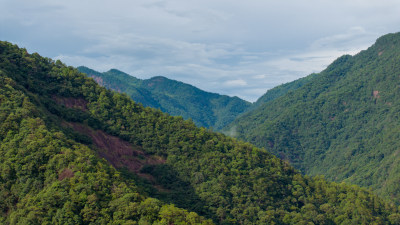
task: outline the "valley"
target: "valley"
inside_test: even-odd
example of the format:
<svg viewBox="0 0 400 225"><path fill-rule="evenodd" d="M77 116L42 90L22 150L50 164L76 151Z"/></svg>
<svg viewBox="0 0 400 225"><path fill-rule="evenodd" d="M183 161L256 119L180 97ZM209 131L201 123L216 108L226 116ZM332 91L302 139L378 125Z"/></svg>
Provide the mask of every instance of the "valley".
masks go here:
<svg viewBox="0 0 400 225"><path fill-rule="evenodd" d="M400 216L397 206L389 200L380 198L370 190L353 185L328 181L320 176L304 176L287 162L292 160L287 151L283 161L267 151L277 152L271 146L264 149L196 125L191 121L178 116L172 116L155 109L138 104L125 94L106 89L74 68L35 53L30 54L24 49L7 42L0 42L0 165L1 170L0 185L0 224L106 224L282 224L399 224ZM287 90L290 96L320 80L316 77ZM379 88L379 101L387 103L383 89ZM287 95L282 95L265 103L274 105ZM369 99L374 100L372 91Z"/></svg>

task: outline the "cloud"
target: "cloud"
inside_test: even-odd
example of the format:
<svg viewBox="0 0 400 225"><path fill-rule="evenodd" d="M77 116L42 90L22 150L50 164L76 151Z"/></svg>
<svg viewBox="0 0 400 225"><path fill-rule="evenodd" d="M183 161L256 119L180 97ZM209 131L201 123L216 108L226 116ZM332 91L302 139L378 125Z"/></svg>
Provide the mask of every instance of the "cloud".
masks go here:
<svg viewBox="0 0 400 225"><path fill-rule="evenodd" d="M247 82L245 80L241 79L237 79L235 80L229 80L224 82L223 85L231 87L244 86L248 85L247 84Z"/></svg>
<svg viewBox="0 0 400 225"><path fill-rule="evenodd" d="M272 1L257 0L251 1L206 0L202 1L165 0L117 0L113 1L99 0L80 1L76 0L64 1L40 0L35 1L23 0L0 0L0 39L10 41L26 48L31 52L36 51L45 56L60 59L69 65L76 66L84 65L102 71L116 68L140 78L162 75L194 85L205 90L240 97L254 101L270 88L322 70L336 58L343 54L354 54L372 44L376 38L386 33L397 31L400 20L400 2L396 0L347 1L343 0L311 1L302 0Z"/></svg>
<svg viewBox="0 0 400 225"><path fill-rule="evenodd" d="M305 50L294 52L283 52L274 55L267 52L255 52L247 50L240 45L217 43L197 43L161 38L147 37L131 34L121 36L105 35L96 43L81 50L81 54L77 56L67 55L60 55L56 58L73 65L84 65L101 71L105 71L111 68L117 68L139 78L148 78L153 76L160 75L192 84L204 90L234 96L238 96L247 100L254 101L269 89L280 84L288 82L311 73L321 71L335 59L344 54L354 54L367 47L362 40L358 45L353 39L356 35L337 34L332 37L326 37L316 40Z"/></svg>
<svg viewBox="0 0 400 225"><path fill-rule="evenodd" d="M334 35L321 38L313 42L311 46L312 49L328 49L335 48L333 49L343 48L340 50L346 50L349 48L359 48L363 43L365 46L365 39L371 38L371 34L368 34L366 30L362 27L360 26L356 26L358 27L352 27L348 29L345 33L335 34Z"/></svg>
<svg viewBox="0 0 400 225"><path fill-rule="evenodd" d="M268 76L264 74L260 74L262 75L255 75L251 78L256 79L264 79Z"/></svg>

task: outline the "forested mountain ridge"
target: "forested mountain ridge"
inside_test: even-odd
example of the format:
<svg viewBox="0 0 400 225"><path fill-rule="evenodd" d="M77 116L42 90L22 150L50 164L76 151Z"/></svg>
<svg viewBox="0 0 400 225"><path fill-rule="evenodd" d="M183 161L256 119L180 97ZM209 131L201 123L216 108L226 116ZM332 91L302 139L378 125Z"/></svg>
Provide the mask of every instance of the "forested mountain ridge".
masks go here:
<svg viewBox="0 0 400 225"><path fill-rule="evenodd" d="M212 224L211 220L206 220L195 213L180 209L139 192L135 181L123 179L120 174L103 159L97 156L98 150L87 137L60 125L66 120L49 112L62 109L69 118L82 114L79 109L71 109L57 106L53 100L57 94L75 96L80 94L71 92L71 84L66 77L77 77L72 74L77 72L47 58L43 58L36 54L29 55L25 49L20 49L6 42L0 42L0 224L106 224L112 222L116 224L172 224ZM79 82L93 82L80 75ZM60 91L54 89L65 85ZM49 84L59 84L53 87Z"/></svg>
<svg viewBox="0 0 400 225"><path fill-rule="evenodd" d="M326 182L323 178L302 176L286 163L273 156L264 150L194 125L191 121L185 121L179 117L171 117L155 109L147 108L135 103L126 95L108 90L75 69L36 54L28 54L25 50L6 42L0 43L0 223L13 224L208 224L212 222L197 215L197 213L220 224L399 224L400 215L394 205L382 200L367 190L355 186ZM122 150L112 151L112 145L119 145Z"/></svg>
<svg viewBox="0 0 400 225"><path fill-rule="evenodd" d="M82 66L77 69L95 79L97 83L107 88L128 94L134 101L141 103L145 106L156 108L173 116L181 116L185 119L191 118L196 125L218 130L230 123L240 114L246 111L252 104L237 97L231 97L203 91L191 85L159 76L144 80L138 79L118 70L114 69L101 73Z"/></svg>
<svg viewBox="0 0 400 225"><path fill-rule="evenodd" d="M273 88L268 90L268 91L254 102L248 111L251 111L257 108L266 103L274 100L286 94L291 91L293 91L303 86L312 80L318 74L311 74L311 75L286 83L277 86Z"/></svg>
<svg viewBox="0 0 400 225"><path fill-rule="evenodd" d="M345 55L339 58L326 69L313 77L311 81L303 86L259 107L255 110L239 118L225 129L234 130L238 138L251 142L260 147L266 147L281 158L289 161L303 172L310 175L323 174L327 179L337 181L345 181L371 188L381 195L394 200L400 203L400 169L398 149L400 148L400 87L400 33L386 35L378 39L374 45L354 56Z"/></svg>

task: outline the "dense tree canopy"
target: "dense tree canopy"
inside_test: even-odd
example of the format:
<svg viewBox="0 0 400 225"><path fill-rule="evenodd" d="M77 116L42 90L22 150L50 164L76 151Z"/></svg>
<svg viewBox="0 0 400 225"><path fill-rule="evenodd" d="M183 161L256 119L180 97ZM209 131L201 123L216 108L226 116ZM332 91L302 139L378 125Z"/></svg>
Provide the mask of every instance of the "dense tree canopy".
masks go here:
<svg viewBox="0 0 400 225"><path fill-rule="evenodd" d="M24 49L18 49L10 44L2 42L0 46L0 175L0 224L104 224L112 222L116 224L147 224L151 223L162 224L212 224L195 213L184 210L139 193L134 182L125 182L117 171L108 165L107 161L96 156L95 151L84 145L73 140L64 134L61 129L57 128L54 121L60 119L47 112L40 95L48 91L55 91L54 87L45 85L46 79L63 82L69 85L67 80L50 75L52 67L58 67L51 60L40 57L36 54L28 55Z"/></svg>
<svg viewBox="0 0 400 225"><path fill-rule="evenodd" d="M169 79L165 77L159 76L144 80L138 79L120 71L115 69L102 73L93 70L82 66L77 69L95 79L97 83L110 89L125 93L135 101L149 107L155 108L174 116L181 116L185 119L192 119L197 126L201 126L218 130L230 123L239 115L247 110L252 104L237 97L232 97L206 92L195 87L181 82Z"/></svg>
<svg viewBox="0 0 400 225"><path fill-rule="evenodd" d="M316 74L311 74L311 75L304 77L288 83L282 84L273 88L269 90L263 95L254 103L252 105L248 111L255 109L268 102L275 100L275 99L285 95L289 92L296 90L301 87L313 80L318 75Z"/></svg>
<svg viewBox="0 0 400 225"><path fill-rule="evenodd" d="M249 141L260 147L268 148L276 155L291 162L297 168L306 174L314 175L322 174L330 180L347 182L371 188L386 198L400 202L400 166L399 161L400 131L400 33L383 36L370 48L354 56L347 55L339 58L320 74L312 75L312 80L303 86L259 107L253 111L243 116L229 126L226 130L235 129L238 138Z"/></svg>
<svg viewBox="0 0 400 225"><path fill-rule="evenodd" d="M160 111L137 104L126 95L107 90L73 68L35 54L28 54L25 50L6 42L0 42L0 172L0 222L8 224L54 224L58 223L81 224L107 224L211 224L209 219L218 224L399 224L400 216L394 205L382 200L369 191L356 186L327 182L321 177L302 176L287 163L270 154L265 150L203 128L197 128L193 122L170 116ZM108 152L104 139L117 141L121 146L129 145L126 152ZM96 134L102 134L102 139L96 139Z"/></svg>

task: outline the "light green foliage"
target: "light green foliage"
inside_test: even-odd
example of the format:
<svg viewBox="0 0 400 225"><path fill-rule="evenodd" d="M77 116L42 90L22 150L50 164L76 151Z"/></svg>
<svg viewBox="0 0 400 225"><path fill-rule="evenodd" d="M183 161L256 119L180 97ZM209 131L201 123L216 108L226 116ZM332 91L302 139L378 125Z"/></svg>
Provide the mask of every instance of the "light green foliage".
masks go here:
<svg viewBox="0 0 400 225"><path fill-rule="evenodd" d="M61 81L65 87L58 90L69 94L79 90L70 90L71 84L67 79L75 76L76 72L72 73L68 68L52 71L46 69L53 67L58 68L47 59L42 58L37 55L26 55L24 49L19 49L7 43L1 42L0 47L1 60L0 67L1 71L0 82L0 224L109 224L135 224L139 221L162 224L166 219L169 223L184 224L212 224L197 215L139 194L135 186L131 181L128 186L121 178L119 173L104 160L97 157L95 152L86 146L67 137L52 121L54 116L41 107L42 101L41 93L54 90L51 86L34 87L33 84L53 80ZM174 218L166 214L170 208L179 213ZM44 80L36 80L41 73L48 75ZM36 68L31 71L26 68Z"/></svg>

